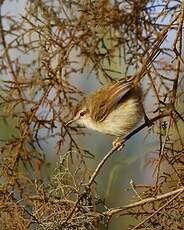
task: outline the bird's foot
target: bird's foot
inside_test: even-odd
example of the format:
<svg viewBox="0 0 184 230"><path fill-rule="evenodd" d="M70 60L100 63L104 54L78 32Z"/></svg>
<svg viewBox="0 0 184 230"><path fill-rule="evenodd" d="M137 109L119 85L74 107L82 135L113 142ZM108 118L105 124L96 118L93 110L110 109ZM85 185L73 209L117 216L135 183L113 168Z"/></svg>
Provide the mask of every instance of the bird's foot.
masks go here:
<svg viewBox="0 0 184 230"><path fill-rule="evenodd" d="M154 123L150 120L146 114L144 114L144 119L145 123L147 126L148 127L154 126L153 125Z"/></svg>
<svg viewBox="0 0 184 230"><path fill-rule="evenodd" d="M118 151L120 151L124 146L124 140L119 137L117 137L112 143L113 148L117 150Z"/></svg>

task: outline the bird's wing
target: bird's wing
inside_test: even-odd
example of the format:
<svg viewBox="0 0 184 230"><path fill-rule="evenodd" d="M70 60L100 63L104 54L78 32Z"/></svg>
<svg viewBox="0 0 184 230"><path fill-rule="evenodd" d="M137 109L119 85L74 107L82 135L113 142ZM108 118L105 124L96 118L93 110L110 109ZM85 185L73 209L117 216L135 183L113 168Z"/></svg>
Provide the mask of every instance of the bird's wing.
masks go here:
<svg viewBox="0 0 184 230"><path fill-rule="evenodd" d="M133 82L130 80L120 80L120 81L113 83L107 86L102 89L100 94L96 95L96 98L93 98L99 103L95 103L95 109L91 109L93 110L92 117L95 121L102 121L108 116L110 112L116 108L123 99L128 92L133 88ZM102 96L103 93L103 98Z"/></svg>

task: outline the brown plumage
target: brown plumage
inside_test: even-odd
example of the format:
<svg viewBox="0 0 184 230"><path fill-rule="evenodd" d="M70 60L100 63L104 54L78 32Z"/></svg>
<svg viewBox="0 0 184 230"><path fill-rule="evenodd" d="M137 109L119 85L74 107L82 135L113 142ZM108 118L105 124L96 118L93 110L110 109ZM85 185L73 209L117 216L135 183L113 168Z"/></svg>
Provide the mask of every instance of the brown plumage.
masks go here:
<svg viewBox="0 0 184 230"><path fill-rule="evenodd" d="M120 136L124 137L130 130L134 128L141 119L144 114L144 111L142 103L142 90L139 84L141 80L145 75L149 69L152 63L160 53L160 47L165 39L167 35L168 27L162 30L154 43L152 47L147 50L147 58L142 60L143 65L136 73L134 76L124 79L117 81L112 82L107 85L100 88L81 100L76 107L74 114L73 119L65 125L75 122L88 128L96 130L100 132L120 137ZM146 122L149 122L148 118L145 115Z"/></svg>
<svg viewBox="0 0 184 230"><path fill-rule="evenodd" d="M137 123L141 120L143 114L142 97L142 91L140 86L134 85L133 77L121 80L112 82L104 86L85 97L79 102L74 112L73 118L71 122L75 121L81 125L98 131L104 133L116 136L123 136L128 133L131 129L135 127Z"/></svg>

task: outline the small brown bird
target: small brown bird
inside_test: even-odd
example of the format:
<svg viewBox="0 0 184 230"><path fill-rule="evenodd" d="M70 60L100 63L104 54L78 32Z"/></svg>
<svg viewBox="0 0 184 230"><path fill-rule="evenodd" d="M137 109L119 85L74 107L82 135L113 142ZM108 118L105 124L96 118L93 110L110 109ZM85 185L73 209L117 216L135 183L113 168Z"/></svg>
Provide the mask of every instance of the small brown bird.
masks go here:
<svg viewBox="0 0 184 230"><path fill-rule="evenodd" d="M145 114L143 107L142 98L142 90L139 84L140 80L145 76L150 67L152 62L156 59L160 52L160 47L164 41L167 36L167 33L169 26L161 31L152 46L147 51L146 59L142 58L142 67L137 71L135 75L122 79L118 81L114 81L103 87L93 92L89 95L81 100L76 107L74 114L73 119L66 124L67 125L74 122L85 127L93 129L102 133L109 134L115 136L119 138L124 138L138 123L142 119L143 115L148 126L152 124L151 123ZM115 147L121 147L122 143L116 140L113 143Z"/></svg>
<svg viewBox="0 0 184 230"><path fill-rule="evenodd" d="M138 123L142 119L144 112L142 101L142 90L140 86L134 84L133 77L129 77L118 81L114 81L104 86L85 97L80 101L74 110L73 119L68 122L67 125L73 122L75 122L80 125L97 131L103 133L112 135L118 137L113 143L114 147L121 144L117 140L121 137L123 137L129 133Z"/></svg>

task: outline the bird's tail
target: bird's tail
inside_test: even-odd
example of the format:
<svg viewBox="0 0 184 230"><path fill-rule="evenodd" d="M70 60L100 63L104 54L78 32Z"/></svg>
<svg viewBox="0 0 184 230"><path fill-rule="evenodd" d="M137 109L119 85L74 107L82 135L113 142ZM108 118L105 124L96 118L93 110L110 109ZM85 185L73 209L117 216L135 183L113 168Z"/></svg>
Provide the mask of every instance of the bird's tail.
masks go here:
<svg viewBox="0 0 184 230"><path fill-rule="evenodd" d="M133 79L135 85L139 83L140 81L145 75L148 71L150 69L151 65L161 52L161 50L160 48L163 43L165 40L167 36L167 33L169 29L173 24L175 20L168 25L160 32L158 34L157 38L155 40L154 44L146 51L147 55L147 57L145 60L143 57L142 61L142 65L140 69L137 72L134 77L134 81Z"/></svg>

